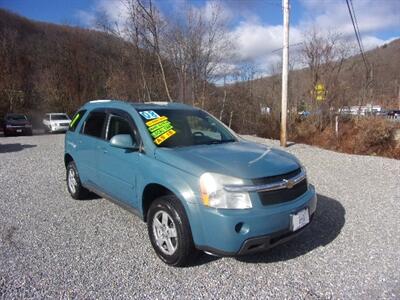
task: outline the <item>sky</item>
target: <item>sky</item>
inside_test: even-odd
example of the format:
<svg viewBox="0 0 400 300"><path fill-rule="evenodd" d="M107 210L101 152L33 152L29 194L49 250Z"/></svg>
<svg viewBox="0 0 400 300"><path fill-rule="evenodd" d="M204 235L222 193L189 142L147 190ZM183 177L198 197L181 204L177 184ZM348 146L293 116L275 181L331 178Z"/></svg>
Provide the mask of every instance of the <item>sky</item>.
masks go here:
<svg viewBox="0 0 400 300"><path fill-rule="evenodd" d="M257 64L261 70L267 70L273 64L280 60L280 53L278 49L282 47L282 9L280 0L157 0L153 0L163 13L167 15L179 10L184 5L192 5L207 14L215 1L222 7L223 17L227 20L229 33L236 47L236 61L250 61ZM12 11L29 18L42 21L90 28L94 26L95 15L100 11L105 11L112 20L118 21L124 14L124 8L118 0L0 0L0 7ZM291 0L290 27L290 44L295 45L302 42L305 33L312 28L316 28L322 32L333 32L340 33L345 39L355 40L354 33L345 0ZM363 43L366 50L382 45L400 36L400 0L353 0L354 7Z"/></svg>

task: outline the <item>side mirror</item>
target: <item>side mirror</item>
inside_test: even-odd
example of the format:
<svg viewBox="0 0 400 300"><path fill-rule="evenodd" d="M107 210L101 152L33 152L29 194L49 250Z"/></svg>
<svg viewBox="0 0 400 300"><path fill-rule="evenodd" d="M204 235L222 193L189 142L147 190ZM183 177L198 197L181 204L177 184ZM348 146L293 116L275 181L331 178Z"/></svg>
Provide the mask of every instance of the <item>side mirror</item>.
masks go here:
<svg viewBox="0 0 400 300"><path fill-rule="evenodd" d="M110 141L111 146L124 149L135 151L139 149L138 145L134 142L133 143L132 137L128 134L120 134L113 136Z"/></svg>

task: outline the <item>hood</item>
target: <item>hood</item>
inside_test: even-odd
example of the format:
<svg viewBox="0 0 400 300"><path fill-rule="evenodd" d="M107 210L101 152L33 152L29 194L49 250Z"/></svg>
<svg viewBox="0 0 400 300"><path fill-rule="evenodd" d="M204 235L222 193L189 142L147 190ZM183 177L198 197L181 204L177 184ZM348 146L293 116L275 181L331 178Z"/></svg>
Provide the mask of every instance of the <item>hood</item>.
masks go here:
<svg viewBox="0 0 400 300"><path fill-rule="evenodd" d="M171 165L199 177L203 172L212 172L236 177L246 179L251 179L264 177L278 175L290 172L298 168L299 166L298 160L292 155L286 152L268 147L268 146L251 142L241 142L211 145L207 145L179 148L157 148L156 153L156 158L165 163Z"/></svg>
<svg viewBox="0 0 400 300"><path fill-rule="evenodd" d="M61 123L68 123L68 124L72 121L70 120L51 120L50 123L58 123L56 124Z"/></svg>

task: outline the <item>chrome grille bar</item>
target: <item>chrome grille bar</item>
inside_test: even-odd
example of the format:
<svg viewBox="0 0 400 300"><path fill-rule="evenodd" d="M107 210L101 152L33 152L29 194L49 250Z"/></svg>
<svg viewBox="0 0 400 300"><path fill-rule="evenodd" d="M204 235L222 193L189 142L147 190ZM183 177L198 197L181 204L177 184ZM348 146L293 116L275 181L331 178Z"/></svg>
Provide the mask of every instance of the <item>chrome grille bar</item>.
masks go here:
<svg viewBox="0 0 400 300"><path fill-rule="evenodd" d="M291 188L305 179L306 179L306 175L305 171L301 168L301 172L292 178L286 179L272 183L260 185L226 185L225 184L224 189L229 192L261 192L278 190L282 189Z"/></svg>

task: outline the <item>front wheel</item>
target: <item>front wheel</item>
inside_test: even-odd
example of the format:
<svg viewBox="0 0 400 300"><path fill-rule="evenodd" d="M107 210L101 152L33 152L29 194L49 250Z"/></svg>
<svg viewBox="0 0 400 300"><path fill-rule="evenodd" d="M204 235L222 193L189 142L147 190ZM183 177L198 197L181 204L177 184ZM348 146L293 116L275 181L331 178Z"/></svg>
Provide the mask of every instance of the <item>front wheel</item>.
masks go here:
<svg viewBox="0 0 400 300"><path fill-rule="evenodd" d="M68 163L66 173L67 188L70 194L74 199L79 200L85 199L89 193L88 190L83 187L80 180L78 171L74 162L72 161Z"/></svg>
<svg viewBox="0 0 400 300"><path fill-rule="evenodd" d="M157 198L152 204L148 212L147 219L148 232L150 240L155 251L161 260L170 265L178 267L185 266L196 256L197 252L194 245L190 228L185 211L178 198L171 195L170 195Z"/></svg>

